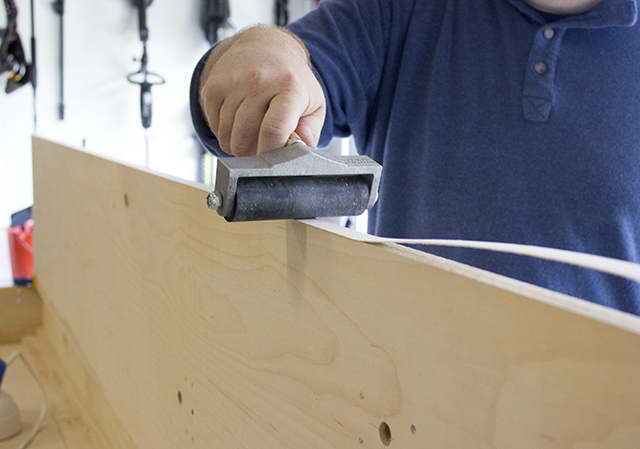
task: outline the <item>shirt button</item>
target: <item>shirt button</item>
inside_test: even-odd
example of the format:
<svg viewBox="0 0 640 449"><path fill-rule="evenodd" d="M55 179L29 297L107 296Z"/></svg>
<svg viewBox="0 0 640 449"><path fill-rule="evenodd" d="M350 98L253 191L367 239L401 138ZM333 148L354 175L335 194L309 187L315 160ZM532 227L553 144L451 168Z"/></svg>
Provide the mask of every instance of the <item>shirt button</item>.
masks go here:
<svg viewBox="0 0 640 449"><path fill-rule="evenodd" d="M535 70L538 74L543 75L548 69L548 68L547 64L541 61L540 61L536 63L534 67Z"/></svg>
<svg viewBox="0 0 640 449"><path fill-rule="evenodd" d="M543 31L543 35L547 40L551 40L554 36L555 35L555 31L551 28L545 28Z"/></svg>

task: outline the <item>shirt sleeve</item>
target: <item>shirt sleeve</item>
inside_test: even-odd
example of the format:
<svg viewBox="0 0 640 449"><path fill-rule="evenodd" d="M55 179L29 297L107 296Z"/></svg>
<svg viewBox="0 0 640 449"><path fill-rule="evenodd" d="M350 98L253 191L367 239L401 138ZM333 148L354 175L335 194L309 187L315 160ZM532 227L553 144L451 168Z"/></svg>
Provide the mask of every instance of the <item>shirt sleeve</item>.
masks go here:
<svg viewBox="0 0 640 449"><path fill-rule="evenodd" d="M320 146L327 145L334 136L343 137L353 134L359 147L363 147L364 142L357 142L367 138L370 115L375 107L377 93L388 48L388 40L394 7L393 3L407 3L384 0L323 0L318 8L288 26L289 30L296 34L308 48L315 73L324 90L327 102L327 113L320 140Z"/></svg>
<svg viewBox="0 0 640 449"><path fill-rule="evenodd" d="M205 119L199 100L200 93L199 92L200 76L204 68L205 63L214 46L200 59L193 73L190 85L190 109L192 121L196 134L202 145L216 156L228 156L220 149L215 136L209 127Z"/></svg>

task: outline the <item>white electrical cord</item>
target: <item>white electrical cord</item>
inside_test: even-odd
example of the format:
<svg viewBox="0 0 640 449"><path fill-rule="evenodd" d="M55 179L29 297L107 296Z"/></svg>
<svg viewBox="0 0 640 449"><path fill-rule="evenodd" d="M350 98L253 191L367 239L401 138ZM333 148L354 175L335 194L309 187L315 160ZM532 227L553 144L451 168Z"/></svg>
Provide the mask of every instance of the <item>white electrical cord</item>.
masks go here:
<svg viewBox="0 0 640 449"><path fill-rule="evenodd" d="M16 449L25 449L33 439L40 428L45 415L47 406L46 395L43 386L30 365L22 353L18 351L14 351L5 362L8 367L18 357L22 360L27 369L35 380L41 390L42 398L42 405L39 417L34 427L29 435Z"/></svg>

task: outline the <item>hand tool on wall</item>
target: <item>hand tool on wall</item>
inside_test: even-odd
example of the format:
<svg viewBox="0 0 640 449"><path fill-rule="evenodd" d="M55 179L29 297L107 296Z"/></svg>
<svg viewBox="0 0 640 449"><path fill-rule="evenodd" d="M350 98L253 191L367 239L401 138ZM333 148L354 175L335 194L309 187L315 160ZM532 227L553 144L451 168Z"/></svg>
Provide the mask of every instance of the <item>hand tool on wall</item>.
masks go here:
<svg viewBox="0 0 640 449"><path fill-rule="evenodd" d="M201 9L201 24L206 38L212 46L217 42L233 35L235 31L230 22L230 8L228 0L202 0Z"/></svg>
<svg viewBox="0 0 640 449"><path fill-rule="evenodd" d="M60 76L59 83L59 90L60 100L58 108L58 116L59 120L64 120L65 107L64 102L64 0L55 0L52 4L54 12L59 15L59 70Z"/></svg>
<svg viewBox="0 0 640 449"><path fill-rule="evenodd" d="M276 0L275 9L275 24L279 26L286 26L289 21L289 11L288 0Z"/></svg>
<svg viewBox="0 0 640 449"><path fill-rule="evenodd" d="M145 131L145 152L146 166L148 166L148 137L147 130L151 127L152 115L152 100L151 87L154 85L164 84L165 81L163 77L155 73L149 72L147 68L148 60L146 43L147 44L149 33L146 23L146 10L153 0L133 0L133 5L138 9L139 27L139 36L143 46L143 53L141 59L141 67L139 71L132 73L127 76L127 80L132 83L140 85L140 105L142 125Z"/></svg>
<svg viewBox="0 0 640 449"><path fill-rule="evenodd" d="M25 85L31 81L33 89L34 132L36 128L36 111L35 107L36 87L36 49L34 32L34 11L33 0L31 0L31 56L32 62L29 64L26 59L17 29L17 16L18 12L14 0L4 0L7 19L7 25L5 29L0 29L0 75L8 71L8 77L5 92L8 94Z"/></svg>
<svg viewBox="0 0 640 449"><path fill-rule="evenodd" d="M236 32L231 23L230 16L230 6L228 0L201 0L200 23L205 36L210 45L214 45L219 41L231 36ZM215 157L202 146L199 145L200 156L199 157L199 173L198 177L199 181L208 185L212 185L214 170ZM198 142L197 137L194 141Z"/></svg>
<svg viewBox="0 0 640 449"><path fill-rule="evenodd" d="M208 207L215 210L229 222L347 216L359 215L374 205L377 199L382 167L367 156L337 156L312 149L294 136L290 144L281 149L254 157L237 158L227 157L218 159L215 190L207 195Z"/></svg>
<svg viewBox="0 0 640 449"><path fill-rule="evenodd" d="M24 52L17 30L17 16L18 12L15 4L13 0L4 0L7 17L7 27L4 29L0 29L0 74L8 71L8 78L5 92L10 93L26 84L34 79L34 69L33 64L28 64ZM33 35L32 31L32 51L34 50ZM33 17L33 6L32 8L32 19Z"/></svg>
<svg viewBox="0 0 640 449"><path fill-rule="evenodd" d="M32 97L33 99L32 103L33 111L33 130L35 135L37 128L37 119L36 98L37 80L36 49L35 26L34 0L30 0L31 18L30 16L31 34L30 42L31 52L30 79L32 85L33 93Z"/></svg>

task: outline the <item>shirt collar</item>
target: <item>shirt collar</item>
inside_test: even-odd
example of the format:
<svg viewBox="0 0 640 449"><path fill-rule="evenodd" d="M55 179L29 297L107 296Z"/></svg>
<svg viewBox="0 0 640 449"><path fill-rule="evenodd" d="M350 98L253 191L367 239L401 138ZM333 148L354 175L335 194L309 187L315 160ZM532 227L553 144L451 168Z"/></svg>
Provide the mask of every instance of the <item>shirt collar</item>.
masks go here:
<svg viewBox="0 0 640 449"><path fill-rule="evenodd" d="M604 0L592 9L583 13L565 16L560 20L553 23L555 27L572 28L599 28L613 26L632 26L636 23L637 17L637 0ZM540 12L527 4L522 0L507 0L516 8L525 15L537 22L545 25L547 22Z"/></svg>

